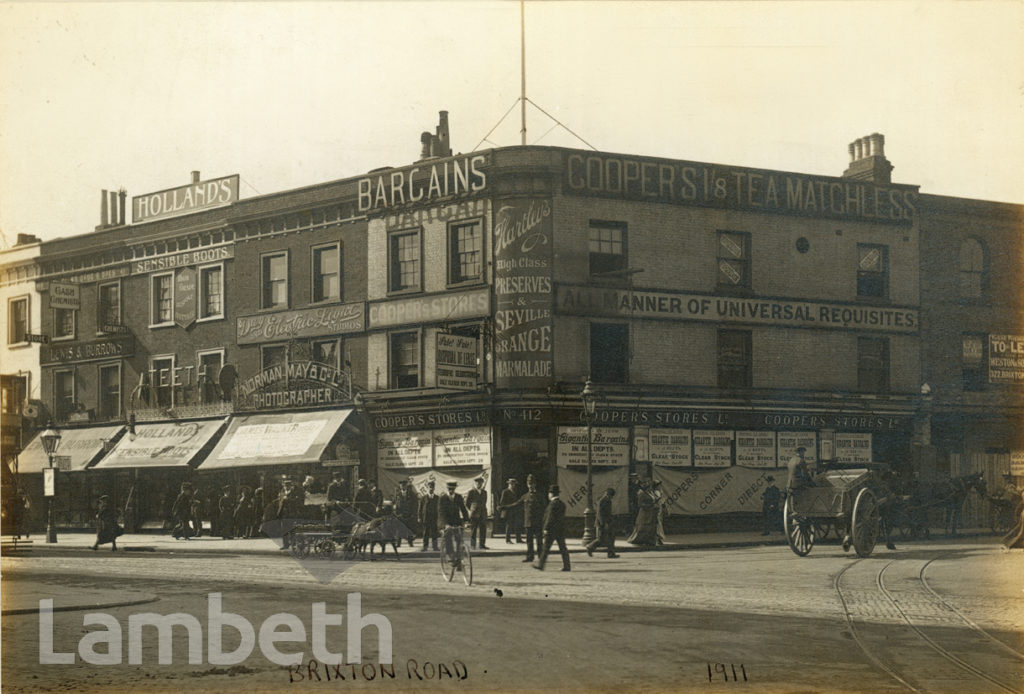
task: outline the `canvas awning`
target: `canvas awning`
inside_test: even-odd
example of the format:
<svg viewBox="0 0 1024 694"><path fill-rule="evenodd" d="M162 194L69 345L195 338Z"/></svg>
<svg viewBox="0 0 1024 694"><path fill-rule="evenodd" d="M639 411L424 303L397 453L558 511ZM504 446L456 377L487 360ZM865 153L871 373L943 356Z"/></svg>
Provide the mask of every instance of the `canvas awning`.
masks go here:
<svg viewBox="0 0 1024 694"><path fill-rule="evenodd" d="M129 433L123 436L114 449L95 465L93 469L179 467L185 467L197 457L201 451L222 429L227 420L223 418L208 420L156 423L137 425L135 435Z"/></svg>
<svg viewBox="0 0 1024 694"><path fill-rule="evenodd" d="M65 467L55 463L56 467L73 471L83 470L95 461L103 452L105 442L114 440L125 428L121 425L59 429L61 437L54 454L55 458L65 457L70 458L70 467ZM39 473L50 464L38 435L18 454L17 473Z"/></svg>
<svg viewBox="0 0 1024 694"><path fill-rule="evenodd" d="M226 433L214 450L200 466L201 470L221 469L229 467L274 465L318 462L325 457L325 450L353 410L349 408L340 410L278 414L258 414L233 417Z"/></svg>

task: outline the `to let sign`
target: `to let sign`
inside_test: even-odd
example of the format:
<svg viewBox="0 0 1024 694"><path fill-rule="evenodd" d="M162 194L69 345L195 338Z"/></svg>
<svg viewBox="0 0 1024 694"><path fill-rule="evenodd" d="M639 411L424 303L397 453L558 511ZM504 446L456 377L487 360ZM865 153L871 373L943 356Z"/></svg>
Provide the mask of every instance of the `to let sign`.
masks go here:
<svg viewBox="0 0 1024 694"><path fill-rule="evenodd" d="M78 310L80 307L80 286L76 284L54 282L50 284L49 293L50 307L56 309L67 309Z"/></svg>
<svg viewBox="0 0 1024 694"><path fill-rule="evenodd" d="M1024 336L1012 335L989 335L989 362L988 367L990 383L1019 384L1024 384Z"/></svg>
<svg viewBox="0 0 1024 694"><path fill-rule="evenodd" d="M175 323L185 329L195 322L197 315L197 292L196 271L192 268L181 268L175 275L174 306Z"/></svg>
<svg viewBox="0 0 1024 694"><path fill-rule="evenodd" d="M472 390L476 388L478 375L477 368L477 340L473 338L457 335L438 333L436 337L436 386L440 387L467 390Z"/></svg>

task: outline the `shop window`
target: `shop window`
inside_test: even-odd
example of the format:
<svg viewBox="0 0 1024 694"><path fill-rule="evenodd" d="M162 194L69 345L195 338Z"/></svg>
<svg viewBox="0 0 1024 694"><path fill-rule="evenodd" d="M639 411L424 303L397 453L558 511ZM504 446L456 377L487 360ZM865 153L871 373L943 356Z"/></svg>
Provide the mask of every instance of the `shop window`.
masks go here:
<svg viewBox="0 0 1024 694"><path fill-rule="evenodd" d="M25 397L26 378L21 377L5 375L0 377L0 411L5 414L20 415Z"/></svg>
<svg viewBox="0 0 1024 694"><path fill-rule="evenodd" d="M54 310L54 339L74 339L76 332L76 311L72 309L64 309L58 308Z"/></svg>
<svg viewBox="0 0 1024 694"><path fill-rule="evenodd" d="M984 250L980 242L973 238L967 238L961 244L958 257L959 291L960 297L966 299L982 299L984 290L984 273L985 263Z"/></svg>
<svg viewBox="0 0 1024 694"><path fill-rule="evenodd" d="M858 352L858 389L863 392L880 393L888 392L890 388L890 367L889 340L885 338L872 338L860 337L857 342Z"/></svg>
<svg viewBox="0 0 1024 694"><path fill-rule="evenodd" d="M198 368L197 383L198 395L202 403L214 403L225 399L220 389L219 378L221 370L224 364L224 349L197 352L197 359Z"/></svg>
<svg viewBox="0 0 1024 694"><path fill-rule="evenodd" d="M420 238L419 231L407 231L392 234L389 239L389 288L391 292L420 290L421 273L420 267Z"/></svg>
<svg viewBox="0 0 1024 694"><path fill-rule="evenodd" d="M449 228L449 284L455 284L480 280L482 276L483 241L482 236L482 223L479 219L468 223L453 224Z"/></svg>
<svg viewBox="0 0 1024 694"><path fill-rule="evenodd" d="M747 330L719 330L717 338L717 354L718 384L719 388L740 389L752 387L752 332Z"/></svg>
<svg viewBox="0 0 1024 694"><path fill-rule="evenodd" d="M76 409L75 376L73 369L54 372L54 394L55 414L58 421L65 422Z"/></svg>
<svg viewBox="0 0 1024 694"><path fill-rule="evenodd" d="M220 318L224 318L224 273L222 265L217 265L199 268L199 320Z"/></svg>
<svg viewBox="0 0 1024 694"><path fill-rule="evenodd" d="M265 370L275 366L285 364L287 357L287 345L265 345L261 347L261 369Z"/></svg>
<svg viewBox="0 0 1024 694"><path fill-rule="evenodd" d="M173 289L173 274L168 273L152 276L151 281L151 328L173 324L173 308L174 304Z"/></svg>
<svg viewBox="0 0 1024 694"><path fill-rule="evenodd" d="M962 386L964 391L980 391L984 389L985 380L986 342L984 334L964 333L962 337Z"/></svg>
<svg viewBox="0 0 1024 694"><path fill-rule="evenodd" d="M331 366L341 371L341 340L337 339L315 341L312 344L312 357L313 361Z"/></svg>
<svg viewBox="0 0 1024 694"><path fill-rule="evenodd" d="M420 383L419 354L419 335L415 332L391 334L390 341L391 385L394 389L414 388L419 387Z"/></svg>
<svg viewBox="0 0 1024 694"><path fill-rule="evenodd" d="M341 297L341 252L339 243L325 246L316 247L312 249L312 302L338 301Z"/></svg>
<svg viewBox="0 0 1024 694"><path fill-rule="evenodd" d="M288 252L281 252L261 256L262 309L287 308L289 304L288 295Z"/></svg>
<svg viewBox="0 0 1024 694"><path fill-rule="evenodd" d="M590 323L590 379L602 383L626 383L628 379L629 367L629 326L625 324L609 323Z"/></svg>
<svg viewBox="0 0 1024 694"><path fill-rule="evenodd" d="M857 296L864 298L888 298L889 290L888 247L880 245L857 244L857 257L858 261L857 274Z"/></svg>
<svg viewBox="0 0 1024 694"><path fill-rule="evenodd" d="M174 392L173 392L175 376L174 370L176 359L174 355L155 357L151 360L150 369L150 377L152 390L151 407L171 407L174 403Z"/></svg>
<svg viewBox="0 0 1024 694"><path fill-rule="evenodd" d="M717 247L717 284L719 288L728 289L744 289L749 290L751 286L751 273L750 252L751 242L749 233L728 231L719 231Z"/></svg>
<svg viewBox="0 0 1024 694"><path fill-rule="evenodd" d="M101 420L111 420L120 418L121 410L121 368L119 364L99 366L99 388L98 415Z"/></svg>
<svg viewBox="0 0 1024 694"><path fill-rule="evenodd" d="M29 299L27 296L9 299L8 304L8 344L17 344L26 342L26 337L29 332Z"/></svg>
<svg viewBox="0 0 1024 694"><path fill-rule="evenodd" d="M109 328L121 325L122 320L121 315L120 284L116 282L98 286L97 318L98 332L109 332Z"/></svg>
<svg viewBox="0 0 1024 694"><path fill-rule="evenodd" d="M622 273L628 268L627 224L623 222L615 222L591 220L588 232L589 264L589 271L592 278L617 273Z"/></svg>

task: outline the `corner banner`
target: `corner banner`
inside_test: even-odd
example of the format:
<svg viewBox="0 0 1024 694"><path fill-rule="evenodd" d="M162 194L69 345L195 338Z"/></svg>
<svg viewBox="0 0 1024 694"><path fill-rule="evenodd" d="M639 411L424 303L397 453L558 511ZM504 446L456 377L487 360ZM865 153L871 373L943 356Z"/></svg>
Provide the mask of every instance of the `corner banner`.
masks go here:
<svg viewBox="0 0 1024 694"><path fill-rule="evenodd" d="M629 513L628 492L628 466L594 468L592 473L594 509L596 511L598 500L610 486L616 490L612 508L614 515L624 515ZM576 468L560 467L556 470L561 500L566 504L566 516L582 517L587 505L587 471Z"/></svg>
<svg viewBox="0 0 1024 694"><path fill-rule="evenodd" d="M762 470L735 466L719 470L690 470L654 465L653 470L654 479L661 482L667 512L671 514L704 515L737 512L760 512L762 508L761 495L768 484L766 478L771 474L780 490L785 484L786 470Z"/></svg>
<svg viewBox="0 0 1024 694"><path fill-rule="evenodd" d="M432 479L435 483L435 492L439 497L447 492L447 481L453 481L457 483L456 491L465 499L467 494L475 485L474 480L479 477L484 477L484 489L488 491L488 517L494 517L494 500L491 492L491 469L489 466L475 471L462 471L454 473L437 469L421 470L416 472L378 468L378 484L384 495L384 499L392 499L401 479L408 478L419 498L427 493L427 482Z"/></svg>

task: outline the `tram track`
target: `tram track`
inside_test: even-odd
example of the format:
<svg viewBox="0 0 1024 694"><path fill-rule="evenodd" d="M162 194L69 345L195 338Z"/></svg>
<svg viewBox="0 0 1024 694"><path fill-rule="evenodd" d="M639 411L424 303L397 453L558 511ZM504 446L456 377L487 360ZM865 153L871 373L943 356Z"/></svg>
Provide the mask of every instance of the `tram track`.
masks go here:
<svg viewBox="0 0 1024 694"><path fill-rule="evenodd" d="M939 595L927 582L925 574L936 558L932 558L922 564L911 578L902 578L908 585L897 591L886 585L886 572L899 560L892 560L876 570L872 582L870 572L862 572L864 559L853 560L835 575L833 585L841 603L851 637L870 662L908 690L921 694L950 691L1003 691L1013 694L1021 692L1020 681L1014 686L975 664L982 659L990 669L1006 669L1015 674L1024 670L1020 662L1024 656L988 632ZM964 675L973 678L974 686L963 679ZM993 643L1000 648L998 653L991 651ZM920 651L924 644L930 651ZM1006 663L1009 655L1014 664Z"/></svg>

